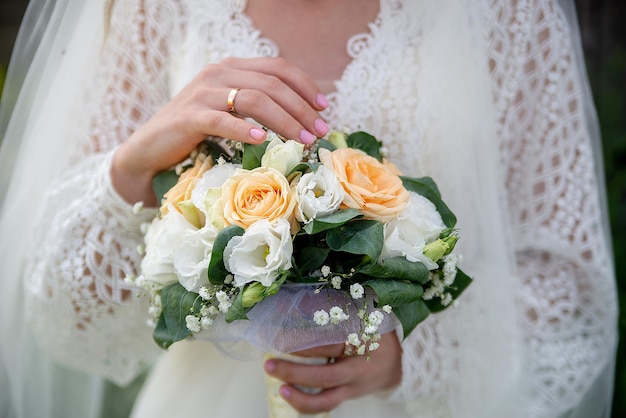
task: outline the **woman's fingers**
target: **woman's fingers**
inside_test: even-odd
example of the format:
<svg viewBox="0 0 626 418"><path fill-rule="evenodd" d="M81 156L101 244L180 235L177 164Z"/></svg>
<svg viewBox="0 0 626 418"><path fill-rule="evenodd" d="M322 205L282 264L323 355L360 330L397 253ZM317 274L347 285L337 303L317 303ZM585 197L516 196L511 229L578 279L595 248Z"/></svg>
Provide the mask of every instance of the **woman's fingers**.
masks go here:
<svg viewBox="0 0 626 418"><path fill-rule="evenodd" d="M342 357L337 358L335 362L324 365L315 365L301 364L279 359L271 359L265 362L265 372L287 383L281 389L281 395L297 410L303 412L317 412L331 410L345 400L392 388L400 383L402 374L401 357L402 350L395 332L391 332L382 336L379 349L371 352L366 356ZM301 355L335 356L340 345L329 345L297 353ZM318 394L310 394L300 390L299 386L323 389Z"/></svg>
<svg viewBox="0 0 626 418"><path fill-rule="evenodd" d="M319 365L301 364L283 360L271 359L266 362L265 367L266 371L281 380L288 383L302 386L322 389L326 389L348 384L355 380L358 372L345 365L344 358L333 364Z"/></svg>
<svg viewBox="0 0 626 418"><path fill-rule="evenodd" d="M283 385L279 390L282 397L299 412L307 414L313 414L331 411L340 405L344 400L356 397L352 387L345 386L341 386L326 390L314 395L306 393L291 385Z"/></svg>
<svg viewBox="0 0 626 418"><path fill-rule="evenodd" d="M233 101L236 114L243 117L248 117L288 138L310 143L316 137L324 136L329 130L327 124L320 119L318 112L322 107L315 102L320 101L327 106L327 102L320 94L321 100L317 98L319 94L314 84L310 84L309 78L302 75L299 84L292 74L290 80L286 80L281 77L288 77L297 67L290 66L288 72L281 68L278 74L269 74L251 70L243 70L236 68L225 68L222 64L208 65L200 75L200 83L206 85L213 84L211 91L205 95L206 109L229 111L228 100L233 89L239 89ZM214 85L219 84L221 90ZM298 74L304 74L298 69Z"/></svg>
<svg viewBox="0 0 626 418"><path fill-rule="evenodd" d="M321 95L317 86L313 79L306 74L303 70L281 57L275 58L259 58L247 59L230 57L222 61L221 64L228 68L240 70L273 76L279 79L292 89L301 97L308 102L310 106L319 111L325 109L328 105L326 99Z"/></svg>

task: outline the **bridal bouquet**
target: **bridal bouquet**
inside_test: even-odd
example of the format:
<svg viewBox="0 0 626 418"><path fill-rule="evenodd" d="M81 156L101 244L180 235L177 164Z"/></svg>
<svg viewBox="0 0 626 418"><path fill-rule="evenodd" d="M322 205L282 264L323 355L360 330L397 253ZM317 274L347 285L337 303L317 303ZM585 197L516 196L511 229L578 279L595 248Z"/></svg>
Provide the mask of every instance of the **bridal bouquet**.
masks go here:
<svg viewBox="0 0 626 418"><path fill-rule="evenodd" d="M400 324L405 337L430 314L448 307L472 281L457 266L459 258L453 251L459 235L454 228L457 219L443 201L433 179L404 177L382 157L380 141L365 132L347 134L334 132L307 149L296 141L284 141L271 131L264 145L236 145L228 155L202 148L176 170L157 179L155 189L165 191L159 216L147 227L141 275L133 281L150 296L155 341L163 348L188 337L215 339L245 339L266 351L289 352L324 344L344 342L348 353L365 354L377 348L380 335ZM224 336L227 329L236 330L228 337ZM340 330L329 336L325 329ZM248 327L250 323L258 324L252 332Z"/></svg>

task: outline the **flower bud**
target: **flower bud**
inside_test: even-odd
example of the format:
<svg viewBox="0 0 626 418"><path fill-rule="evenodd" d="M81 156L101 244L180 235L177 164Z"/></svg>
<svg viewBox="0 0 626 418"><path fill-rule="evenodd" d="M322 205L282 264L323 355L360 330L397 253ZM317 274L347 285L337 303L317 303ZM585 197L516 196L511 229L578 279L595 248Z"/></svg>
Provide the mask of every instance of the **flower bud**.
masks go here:
<svg viewBox="0 0 626 418"><path fill-rule="evenodd" d="M280 285L278 283L274 283L268 287L263 286L260 282L254 282L244 288L242 296L242 304L244 308L250 307L261 301L265 298L272 295L277 293Z"/></svg>
<svg viewBox="0 0 626 418"><path fill-rule="evenodd" d="M453 250L459 238L458 234L456 233L452 233L454 234L451 234L442 240L448 245L448 248L445 253L444 255L446 255L450 254Z"/></svg>
<svg viewBox="0 0 626 418"><path fill-rule="evenodd" d="M440 238L436 240L425 245L423 253L426 256L434 262L437 262L442 257L446 254L449 249L449 244L445 241Z"/></svg>
<svg viewBox="0 0 626 418"><path fill-rule="evenodd" d="M329 133L328 141L331 143L337 148L347 148L348 146L346 139L346 134L342 132L338 131L333 131Z"/></svg>

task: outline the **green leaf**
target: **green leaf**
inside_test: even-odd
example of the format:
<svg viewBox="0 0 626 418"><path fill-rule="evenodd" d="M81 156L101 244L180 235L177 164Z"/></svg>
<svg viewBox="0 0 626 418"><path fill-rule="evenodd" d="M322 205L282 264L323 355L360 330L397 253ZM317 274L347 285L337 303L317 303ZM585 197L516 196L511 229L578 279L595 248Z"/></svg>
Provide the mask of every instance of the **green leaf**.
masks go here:
<svg viewBox="0 0 626 418"><path fill-rule="evenodd" d="M198 294L186 290L180 283L175 283L162 289L161 291L162 313L153 334L153 338L160 347L166 348L175 342L185 339L192 333L186 326L186 316L190 314L199 312L201 308L201 300Z"/></svg>
<svg viewBox="0 0 626 418"><path fill-rule="evenodd" d="M223 283L225 278L229 273L224 264L223 257L224 250L229 241L235 236L243 235L244 229L236 225L232 225L225 228L219 232L213 244L210 262L208 268L208 278L211 284L218 285Z"/></svg>
<svg viewBox="0 0 626 418"><path fill-rule="evenodd" d="M377 296L377 306L389 305L393 307L397 307L411 303L421 299L423 292L423 288L419 284L396 280L387 280L377 279L367 281L362 284L373 289Z"/></svg>
<svg viewBox="0 0 626 418"><path fill-rule="evenodd" d="M226 315L225 320L228 324L236 320L244 319L248 319L246 313L250 310L243 307L243 290L240 290L232 305L228 311Z"/></svg>
<svg viewBox="0 0 626 418"><path fill-rule="evenodd" d="M382 250L384 238L383 225L381 222L372 220L354 220L334 229L329 230L326 237L328 246L333 250L338 251L369 256L371 260L377 260Z"/></svg>
<svg viewBox="0 0 626 418"><path fill-rule="evenodd" d="M162 312L158 320L155 328L153 332L153 340L163 349L168 349L174 342L170 334L165 321L165 316Z"/></svg>
<svg viewBox="0 0 626 418"><path fill-rule="evenodd" d="M472 279L461 270L457 268L457 273L454 281L452 285L445 288L445 292L449 293L452 297L453 300L456 300L462 293L471 283ZM439 298L434 298L425 302L429 309L432 313L436 313L445 310L448 306L444 306Z"/></svg>
<svg viewBox="0 0 626 418"><path fill-rule="evenodd" d="M414 178L400 176L404 186L408 190L417 193L431 201L435 206L437 210L440 214L445 225L450 228L454 227L457 221L456 217L442 199L439 191L434 181L430 177Z"/></svg>
<svg viewBox="0 0 626 418"><path fill-rule="evenodd" d="M365 132L360 131L348 135L347 139L348 147L358 149L363 151L367 154L375 158L379 161L382 161L382 155L380 149L383 144L370 134Z"/></svg>
<svg viewBox="0 0 626 418"><path fill-rule="evenodd" d="M309 172L314 171L319 167L320 163L305 163L303 162L294 167L288 174L286 177L288 178L293 174L297 172L305 173Z"/></svg>
<svg viewBox="0 0 626 418"><path fill-rule="evenodd" d="M321 149L326 149L330 151L333 151L337 149L332 143L326 140L322 139L318 141L318 150Z"/></svg>
<svg viewBox="0 0 626 418"><path fill-rule="evenodd" d="M323 248L310 246L299 249L294 255L295 266L298 271L303 275L321 268L330 252L330 248Z"/></svg>
<svg viewBox="0 0 626 418"><path fill-rule="evenodd" d="M311 235L330 229L338 227L357 217L362 217L363 215L358 209L346 209L344 210L340 210L330 215L315 219L304 226L304 231Z"/></svg>
<svg viewBox="0 0 626 418"><path fill-rule="evenodd" d="M172 170L168 171L163 171L158 173L153 179L152 184L154 192L157 198L158 203L162 201L164 195L177 183L179 176Z"/></svg>
<svg viewBox="0 0 626 418"><path fill-rule="evenodd" d="M404 257L400 256L383 260L381 263L374 262L360 267L357 271L370 276L379 278L396 279L402 279L423 284L427 282L429 278L429 271L422 263L409 261Z"/></svg>
<svg viewBox="0 0 626 418"><path fill-rule="evenodd" d="M269 144L268 140L262 144L252 145L254 144L244 144L244 148L242 162L242 168L249 170L257 168L261 166L261 160Z"/></svg>
<svg viewBox="0 0 626 418"><path fill-rule="evenodd" d="M429 314L429 310L423 300L420 299L409 304L399 306L393 308L393 311L402 326L403 332L403 339L407 337L415 328L420 323L427 318Z"/></svg>

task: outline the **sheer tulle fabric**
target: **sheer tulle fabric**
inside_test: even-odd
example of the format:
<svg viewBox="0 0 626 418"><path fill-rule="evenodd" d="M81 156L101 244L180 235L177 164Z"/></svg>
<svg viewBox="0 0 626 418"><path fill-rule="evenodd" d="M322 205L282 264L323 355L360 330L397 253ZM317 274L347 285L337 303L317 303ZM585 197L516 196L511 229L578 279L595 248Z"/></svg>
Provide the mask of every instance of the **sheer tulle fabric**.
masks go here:
<svg viewBox="0 0 626 418"><path fill-rule="evenodd" d="M85 119L73 117L72 111L82 92L76 84L83 74L88 74L95 65L97 36L102 36L101 7L96 2L40 1L35 0L30 2L12 59L3 96L0 132L4 133L0 155L0 202L4 202L0 214L0 316L2 337L0 341L0 414L4 417L98 417L102 388L101 379L57 365L40 349L25 321L24 297L22 289L24 264L33 256L26 248L32 248L31 240L36 233L33 220L42 208L42 196L47 188L49 179L67 165L68 150L77 149L76 132L86 129ZM37 310L36 315L46 315L45 311Z"/></svg>
<svg viewBox="0 0 626 418"><path fill-rule="evenodd" d="M463 268L477 279L454 309L428 319L403 343L403 383L391 394L347 403L331 416L379 416L448 417L558 417L568 413L609 416L616 309L600 169L597 130L579 53L572 3L549 0L507 1L502 0L417 2L381 0L381 12L368 33L353 37L347 47L353 59L329 97L331 106L324 116L334 128L366 129L385 141L393 162L409 175L432 175L459 219ZM110 152L206 64L232 55L246 57L279 55L278 46L262 36L245 13L245 0L161 1L118 0L114 3L106 45L100 48L102 2L57 1L55 11L70 21L53 19L41 45L51 42L58 49L36 55L6 133L0 163L16 160L1 217L2 335L25 335L14 341L2 340L2 358L10 391L2 391L2 405L13 404L13 416L47 416L28 413L29 396L38 396L42 412L56 395L68 406L92 407L98 403L98 380L80 375L81 387L93 395L69 403L69 393L55 393L57 373L72 380L77 376L38 353L23 319L26 315L40 346L56 361L124 383L130 380L156 353L145 325L146 307L123 283L124 276L135 273L140 257L134 249L141 243L140 224L155 213L150 210L138 215L112 190L108 175ZM251 393L248 412L264 410L262 382L256 395L252 383L261 375L260 364L227 360L201 342L185 343L163 355L136 408L135 416L153 416L150 411L202 411L203 405L191 402L193 393L214 393L232 403L242 391ZM85 90L76 80L96 73L95 83ZM29 355L47 363L31 370ZM80 36L57 29L76 26ZM96 54L106 59L96 72ZM68 148L77 152L66 158Z"/></svg>

